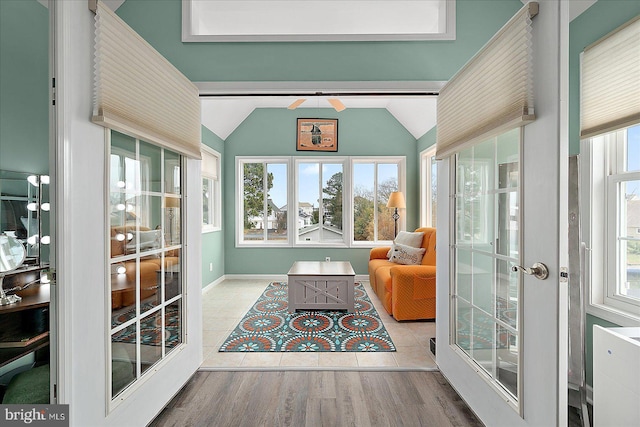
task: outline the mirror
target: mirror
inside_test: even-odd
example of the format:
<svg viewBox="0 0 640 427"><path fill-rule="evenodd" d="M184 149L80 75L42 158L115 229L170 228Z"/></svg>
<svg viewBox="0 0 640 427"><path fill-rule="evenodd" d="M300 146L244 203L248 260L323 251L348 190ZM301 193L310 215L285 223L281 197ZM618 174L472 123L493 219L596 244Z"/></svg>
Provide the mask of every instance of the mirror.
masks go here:
<svg viewBox="0 0 640 427"><path fill-rule="evenodd" d="M14 237L3 234L0 234L0 306L11 304L21 301L21 297L16 295L6 295L3 286L4 273L12 271L20 267L24 261L26 256L26 250L22 243Z"/></svg>
<svg viewBox="0 0 640 427"><path fill-rule="evenodd" d="M15 171L0 170L0 232L9 237L13 237L24 246L26 251L24 264L31 266L41 266L48 263L48 246L50 239L48 235L48 216L49 212L48 193L48 176Z"/></svg>

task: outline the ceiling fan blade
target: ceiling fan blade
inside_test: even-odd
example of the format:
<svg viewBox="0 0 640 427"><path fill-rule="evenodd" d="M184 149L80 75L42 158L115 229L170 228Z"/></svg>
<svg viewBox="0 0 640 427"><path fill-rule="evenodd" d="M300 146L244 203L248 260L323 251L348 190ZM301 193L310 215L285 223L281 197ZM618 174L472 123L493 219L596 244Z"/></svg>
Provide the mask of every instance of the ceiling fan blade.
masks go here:
<svg viewBox="0 0 640 427"><path fill-rule="evenodd" d="M287 108L291 110L295 109L307 100L304 98L300 98L302 99L298 99L288 106Z"/></svg>
<svg viewBox="0 0 640 427"><path fill-rule="evenodd" d="M328 99L328 101L338 113L346 109L345 105L338 99Z"/></svg>

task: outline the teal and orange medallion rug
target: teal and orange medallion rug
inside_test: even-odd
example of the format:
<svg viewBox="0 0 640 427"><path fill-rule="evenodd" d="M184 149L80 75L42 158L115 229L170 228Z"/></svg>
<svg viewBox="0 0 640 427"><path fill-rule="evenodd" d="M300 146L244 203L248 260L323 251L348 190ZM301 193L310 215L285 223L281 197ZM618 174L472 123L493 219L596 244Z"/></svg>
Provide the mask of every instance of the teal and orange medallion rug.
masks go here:
<svg viewBox="0 0 640 427"><path fill-rule="evenodd" d="M297 311L293 313L288 313L287 300L288 291L286 282L272 282L221 346L219 352L384 352L397 351L377 312L369 299L361 283L355 283L355 313L337 310L333 311Z"/></svg>

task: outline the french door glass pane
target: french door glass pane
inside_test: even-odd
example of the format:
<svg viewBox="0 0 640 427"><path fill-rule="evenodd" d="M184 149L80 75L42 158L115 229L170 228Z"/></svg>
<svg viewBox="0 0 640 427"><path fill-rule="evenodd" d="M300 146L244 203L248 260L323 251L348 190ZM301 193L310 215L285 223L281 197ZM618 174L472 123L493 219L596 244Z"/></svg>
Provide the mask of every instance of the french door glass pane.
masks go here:
<svg viewBox="0 0 640 427"><path fill-rule="evenodd" d="M151 375L154 370L148 369L162 359L168 351L182 341L182 319L176 319L175 315L181 316L183 311L174 309L172 318L167 319L167 307L171 304L182 304L182 273L181 266L182 250L181 215L182 205L181 156L153 145L112 131L109 171L110 175L109 202L107 207L110 219L110 251L108 261L111 295L111 325L110 338L112 380L111 389L112 398L118 395L141 375ZM171 340L167 339L170 325L174 332Z"/></svg>
<svg viewBox="0 0 640 427"><path fill-rule="evenodd" d="M455 280L454 293L455 303L454 340L456 345L499 387L517 399L518 395L519 347L518 313L519 287L519 274L511 272L511 265L519 263L519 214L520 184L519 161L520 133L518 129L463 150L456 155L455 210Z"/></svg>

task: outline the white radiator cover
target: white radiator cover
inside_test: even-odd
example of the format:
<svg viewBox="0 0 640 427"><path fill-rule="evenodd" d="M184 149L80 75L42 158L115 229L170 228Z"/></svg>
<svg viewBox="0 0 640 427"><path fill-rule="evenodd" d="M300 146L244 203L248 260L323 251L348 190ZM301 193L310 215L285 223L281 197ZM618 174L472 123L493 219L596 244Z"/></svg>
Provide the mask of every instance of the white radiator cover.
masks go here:
<svg viewBox="0 0 640 427"><path fill-rule="evenodd" d="M593 331L593 414L595 427L613 426L611 427L638 426L640 421L640 327L605 328L595 325Z"/></svg>

